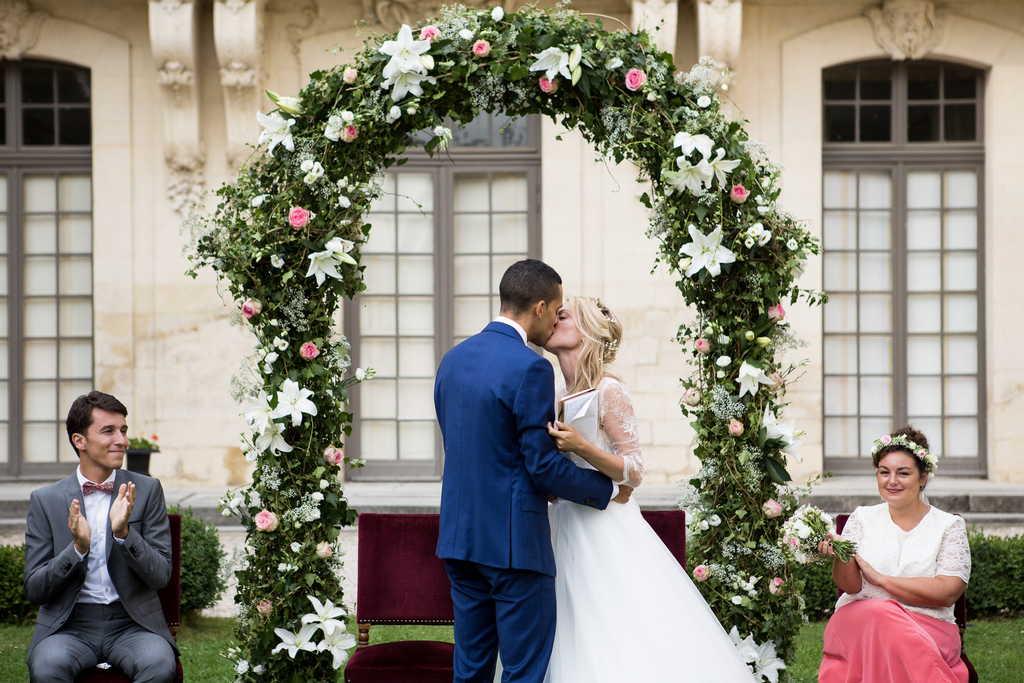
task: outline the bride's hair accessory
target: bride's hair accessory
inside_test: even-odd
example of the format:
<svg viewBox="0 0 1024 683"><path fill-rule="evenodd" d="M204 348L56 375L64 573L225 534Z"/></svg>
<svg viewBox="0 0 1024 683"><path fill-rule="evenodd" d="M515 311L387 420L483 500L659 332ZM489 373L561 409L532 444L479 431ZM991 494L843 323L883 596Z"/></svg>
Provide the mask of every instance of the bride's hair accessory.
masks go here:
<svg viewBox="0 0 1024 683"><path fill-rule="evenodd" d="M603 351L599 362L603 365L609 364L613 362L616 356L619 344L619 339L609 336L602 339L596 339L581 329L580 330L582 334L592 341L603 346ZM590 299L596 306L599 312L605 319L609 323L613 324L617 322L606 305L598 297L590 297Z"/></svg>
<svg viewBox="0 0 1024 683"><path fill-rule="evenodd" d="M901 448L909 452L919 459L924 465L925 471L930 474L934 474L937 469L937 458L926 449L905 435L899 434L895 436L886 435L874 441L871 453L872 459L883 448L892 446Z"/></svg>

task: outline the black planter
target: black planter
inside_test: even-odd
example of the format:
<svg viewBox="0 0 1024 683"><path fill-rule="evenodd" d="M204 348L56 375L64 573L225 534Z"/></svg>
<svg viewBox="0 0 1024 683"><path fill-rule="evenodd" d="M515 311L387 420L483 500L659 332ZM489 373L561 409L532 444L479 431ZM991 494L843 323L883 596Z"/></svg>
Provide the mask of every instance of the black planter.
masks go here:
<svg viewBox="0 0 1024 683"><path fill-rule="evenodd" d="M150 454L160 452L155 449L132 449L130 448L126 450L127 461L126 470L142 474L149 476L149 470Z"/></svg>

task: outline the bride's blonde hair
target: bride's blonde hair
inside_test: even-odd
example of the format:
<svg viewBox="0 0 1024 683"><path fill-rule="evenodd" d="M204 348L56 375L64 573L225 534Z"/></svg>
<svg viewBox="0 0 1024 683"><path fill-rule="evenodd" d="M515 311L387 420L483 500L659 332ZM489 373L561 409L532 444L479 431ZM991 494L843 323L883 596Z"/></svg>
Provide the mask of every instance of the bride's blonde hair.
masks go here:
<svg viewBox="0 0 1024 683"><path fill-rule="evenodd" d="M614 362L622 335L622 326L611 312L599 299L587 297L569 296L567 301L573 320L583 339L583 344L577 360L575 376L571 386L567 377L567 390L570 394L596 387L606 374L610 376L605 367Z"/></svg>

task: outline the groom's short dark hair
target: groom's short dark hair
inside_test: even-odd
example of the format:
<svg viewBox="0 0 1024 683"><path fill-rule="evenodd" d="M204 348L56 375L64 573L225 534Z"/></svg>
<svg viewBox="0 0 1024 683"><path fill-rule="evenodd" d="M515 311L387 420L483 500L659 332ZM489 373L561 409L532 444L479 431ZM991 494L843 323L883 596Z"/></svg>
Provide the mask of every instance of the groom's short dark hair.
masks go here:
<svg viewBox="0 0 1024 683"><path fill-rule="evenodd" d="M526 259L514 263L506 270L499 284L500 305L501 310L517 315L525 312L538 301L550 302L557 297L562 280L553 268L540 260Z"/></svg>
<svg viewBox="0 0 1024 683"><path fill-rule="evenodd" d="M127 418L128 412L126 407L114 396L94 390L88 394L79 396L73 403L66 419L66 428L69 440L76 453L81 456L73 441L73 434L88 435L88 430L93 422L92 412L95 407L107 412L119 414Z"/></svg>

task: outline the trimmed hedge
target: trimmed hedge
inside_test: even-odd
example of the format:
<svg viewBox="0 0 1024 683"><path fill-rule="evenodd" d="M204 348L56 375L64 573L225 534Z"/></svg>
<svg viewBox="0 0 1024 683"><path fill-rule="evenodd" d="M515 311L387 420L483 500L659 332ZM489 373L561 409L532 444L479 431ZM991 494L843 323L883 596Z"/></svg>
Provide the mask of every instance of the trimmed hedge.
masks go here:
<svg viewBox="0 0 1024 683"><path fill-rule="evenodd" d="M25 545L0 546L0 623L17 624L29 623L35 619L38 608L25 598L23 589L25 558Z"/></svg>
<svg viewBox="0 0 1024 683"><path fill-rule="evenodd" d="M167 509L169 514L181 514L181 583L180 608L182 613L197 611L213 606L219 599L226 587L221 568L226 553L220 543L216 527L202 519L194 517L190 507L182 511L179 506L172 506Z"/></svg>

